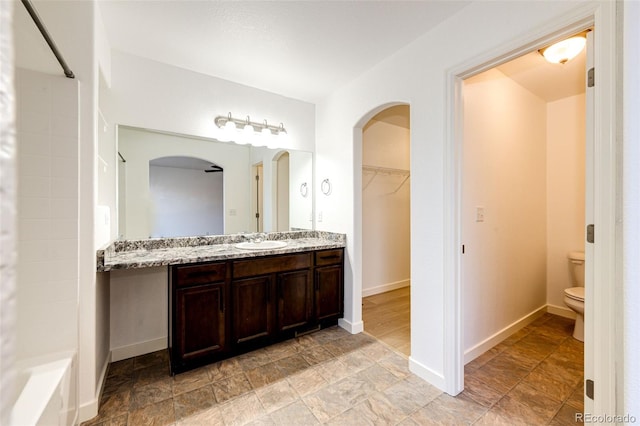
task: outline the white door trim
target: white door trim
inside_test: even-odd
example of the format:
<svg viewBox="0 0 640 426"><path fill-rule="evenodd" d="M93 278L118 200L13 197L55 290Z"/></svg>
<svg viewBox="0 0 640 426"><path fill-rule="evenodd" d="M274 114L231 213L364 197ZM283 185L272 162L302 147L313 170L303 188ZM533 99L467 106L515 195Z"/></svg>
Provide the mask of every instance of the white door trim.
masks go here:
<svg viewBox="0 0 640 426"><path fill-rule="evenodd" d="M586 400L585 411L594 414L616 414L615 369L616 294L615 290L616 274L615 242L616 220L616 115L616 2L589 3L540 28L534 29L521 37L449 70L447 74L446 124L445 175L445 262L444 266L445 278L444 295L445 317L444 334L445 338L444 361L445 391L453 396L464 390L464 373L462 339L461 286L460 266L461 262L460 218L463 108L462 80L541 47L550 42L592 26L596 27L595 49L598 54L595 59L596 74L594 155L595 159L594 218L597 238L593 263L593 290L591 315L585 315L587 333L591 333L591 343L586 346L585 357L592 357L593 372L585 372L585 378L592 378L596 384L596 400Z"/></svg>

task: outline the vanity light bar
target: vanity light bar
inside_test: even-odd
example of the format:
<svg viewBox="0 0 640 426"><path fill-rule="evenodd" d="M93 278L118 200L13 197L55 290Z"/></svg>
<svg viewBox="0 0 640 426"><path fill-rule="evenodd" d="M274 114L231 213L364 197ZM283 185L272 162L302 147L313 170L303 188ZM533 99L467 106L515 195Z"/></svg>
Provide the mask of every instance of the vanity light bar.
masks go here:
<svg viewBox="0 0 640 426"><path fill-rule="evenodd" d="M217 127L223 129L229 121L235 124L237 129L243 129L247 126L252 126L254 132L260 132L264 129L270 130L273 135L286 134L287 132L282 123L278 126L268 124L266 120L262 123L251 121L248 115L246 119L240 119L232 117L231 112L226 116L219 116L215 117L214 121Z"/></svg>

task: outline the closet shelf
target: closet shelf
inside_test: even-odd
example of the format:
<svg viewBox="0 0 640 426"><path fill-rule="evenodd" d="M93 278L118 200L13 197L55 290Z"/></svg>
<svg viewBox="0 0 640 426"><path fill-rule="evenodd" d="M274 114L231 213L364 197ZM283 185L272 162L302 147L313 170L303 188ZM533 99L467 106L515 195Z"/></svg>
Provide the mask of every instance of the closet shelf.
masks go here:
<svg viewBox="0 0 640 426"><path fill-rule="evenodd" d="M376 174L399 175L405 176L409 176L410 174L409 170L381 167L377 166L363 165L362 167L363 171L367 171L376 173Z"/></svg>
<svg viewBox="0 0 640 426"><path fill-rule="evenodd" d="M376 177L378 175L392 175L403 176L405 177L397 188L390 194L395 194L405 183L409 179L410 175L410 171L408 170L399 169L382 167L366 165L363 165L362 170L366 172L372 172L373 176L369 180L362 188L363 192L367 188Z"/></svg>

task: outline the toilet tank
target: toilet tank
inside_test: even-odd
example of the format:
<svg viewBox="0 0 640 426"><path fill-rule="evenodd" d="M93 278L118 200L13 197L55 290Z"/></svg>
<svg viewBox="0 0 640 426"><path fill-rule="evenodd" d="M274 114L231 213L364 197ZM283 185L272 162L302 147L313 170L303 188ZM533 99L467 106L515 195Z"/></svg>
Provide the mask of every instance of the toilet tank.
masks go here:
<svg viewBox="0 0 640 426"><path fill-rule="evenodd" d="M584 287L584 268L585 256L583 251L577 251L573 252L569 252L568 256L572 278L572 285L578 287Z"/></svg>

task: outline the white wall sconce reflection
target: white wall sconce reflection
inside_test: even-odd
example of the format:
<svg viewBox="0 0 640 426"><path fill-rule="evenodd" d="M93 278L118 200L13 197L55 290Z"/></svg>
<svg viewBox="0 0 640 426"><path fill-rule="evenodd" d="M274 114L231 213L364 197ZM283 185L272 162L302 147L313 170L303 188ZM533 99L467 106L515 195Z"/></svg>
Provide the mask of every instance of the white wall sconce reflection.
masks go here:
<svg viewBox="0 0 640 426"><path fill-rule="evenodd" d="M217 139L226 142L234 142L238 144L249 144L253 146L265 146L272 148L286 146L288 139L288 134L282 122L279 126L269 124L265 118L262 123L251 121L248 115L245 120L234 118L229 112L227 116L219 116L215 117L214 122L220 131Z"/></svg>

